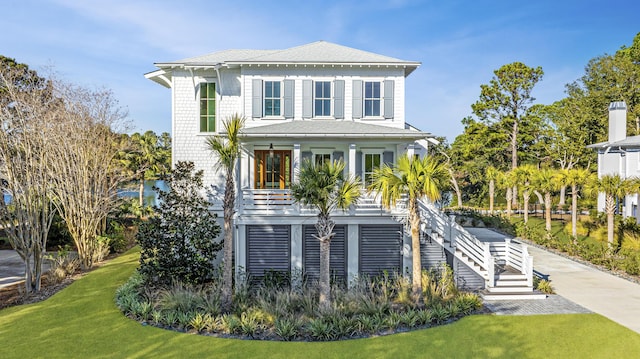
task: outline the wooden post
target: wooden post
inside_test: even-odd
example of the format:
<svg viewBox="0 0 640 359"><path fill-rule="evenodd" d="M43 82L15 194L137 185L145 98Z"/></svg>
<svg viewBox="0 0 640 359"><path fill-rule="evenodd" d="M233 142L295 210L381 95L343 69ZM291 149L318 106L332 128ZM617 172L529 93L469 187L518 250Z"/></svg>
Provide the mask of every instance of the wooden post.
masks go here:
<svg viewBox="0 0 640 359"><path fill-rule="evenodd" d="M490 288L494 287L495 279L495 265L493 257L491 256L489 243L484 243L484 261L487 267L488 278L487 285Z"/></svg>
<svg viewBox="0 0 640 359"><path fill-rule="evenodd" d="M509 238L505 238L505 266L509 264L510 255L511 247L511 239Z"/></svg>

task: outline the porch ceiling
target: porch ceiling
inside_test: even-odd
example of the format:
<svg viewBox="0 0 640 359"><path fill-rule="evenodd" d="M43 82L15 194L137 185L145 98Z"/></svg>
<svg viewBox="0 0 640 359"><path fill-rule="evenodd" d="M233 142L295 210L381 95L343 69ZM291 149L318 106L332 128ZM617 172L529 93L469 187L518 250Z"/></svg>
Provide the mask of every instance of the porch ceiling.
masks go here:
<svg viewBox="0 0 640 359"><path fill-rule="evenodd" d="M430 133L412 130L348 121L320 120L314 120L310 121L293 121L276 124L247 128L242 131L241 136L248 140L256 138L339 138L369 139L376 138L385 139L416 140L434 137Z"/></svg>

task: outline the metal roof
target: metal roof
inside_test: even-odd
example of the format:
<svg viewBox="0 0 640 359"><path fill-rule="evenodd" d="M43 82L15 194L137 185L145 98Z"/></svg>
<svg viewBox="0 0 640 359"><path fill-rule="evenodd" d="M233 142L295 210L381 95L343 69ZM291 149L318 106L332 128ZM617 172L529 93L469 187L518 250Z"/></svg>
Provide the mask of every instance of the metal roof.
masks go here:
<svg viewBox="0 0 640 359"><path fill-rule="evenodd" d="M409 139L413 140L434 137L429 133L406 129L349 121L323 120L296 120L287 122L262 126L246 128L242 131L241 136L245 138L262 138L266 137L277 138L367 138L392 139Z"/></svg>
<svg viewBox="0 0 640 359"><path fill-rule="evenodd" d="M640 136L631 136L619 141L611 142L602 142L586 146L589 148L594 148L594 149L611 147L630 148L635 148L640 147Z"/></svg>

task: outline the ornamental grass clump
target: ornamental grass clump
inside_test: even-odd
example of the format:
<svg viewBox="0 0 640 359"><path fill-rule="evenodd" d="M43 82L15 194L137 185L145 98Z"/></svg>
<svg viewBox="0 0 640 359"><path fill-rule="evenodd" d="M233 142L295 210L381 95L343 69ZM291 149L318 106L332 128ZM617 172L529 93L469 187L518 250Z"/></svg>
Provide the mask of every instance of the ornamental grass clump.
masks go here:
<svg viewBox="0 0 640 359"><path fill-rule="evenodd" d="M477 295L470 293L459 293L453 284L452 273L447 266L423 273L426 303L418 304L408 300L412 282L394 273L375 278L362 277L352 282L349 289L336 283L332 289L333 303L329 308L321 310L318 301L318 289L307 283L294 288L269 283L256 287L240 285L235 294L231 312L221 312L218 282L200 285L174 283L163 287L144 286L145 275L136 274L117 291L116 303L125 314L140 321L160 327L203 334L223 334L248 338L290 341L295 340L311 340L324 341L355 338L371 335L386 334L445 323L471 313L481 307L481 302ZM281 276L271 276L273 281L281 283Z"/></svg>

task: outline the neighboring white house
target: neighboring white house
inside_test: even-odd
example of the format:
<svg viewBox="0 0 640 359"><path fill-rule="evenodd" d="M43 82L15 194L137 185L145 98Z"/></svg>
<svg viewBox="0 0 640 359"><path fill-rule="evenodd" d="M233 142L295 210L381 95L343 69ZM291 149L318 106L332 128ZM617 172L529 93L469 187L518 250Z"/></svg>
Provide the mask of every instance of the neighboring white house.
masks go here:
<svg viewBox="0 0 640 359"><path fill-rule="evenodd" d="M634 177L640 177L640 136L635 136L627 137L626 133L627 125L627 107L624 101L610 103L609 108L609 126L608 141L594 144L587 147L596 149L598 153L597 157L598 177L600 178L605 175L614 175L618 174L621 178L626 179ZM634 194L626 196L622 204L621 214L625 217L631 217L640 218L640 213L638 213L638 194ZM598 197L597 209L601 212L604 211L605 200L604 193L600 193Z"/></svg>
<svg viewBox="0 0 640 359"><path fill-rule="evenodd" d="M294 204L289 193L290 183L295 182L302 160L321 161L344 159L347 172L360 176L365 187L374 169L386 163L393 163L402 154L423 156L434 137L409 125L405 118L405 78L420 66L419 62L401 60L322 41L282 50L227 50L174 62L156 63L157 70L144 76L171 89L173 161L194 161L197 170L203 170L205 184L214 186L220 194L224 183L222 171L216 171L216 160L206 146L206 138L221 131L223 121L236 113L247 117L246 126L242 133L242 157L236 170L238 191L234 239L234 260L237 274L244 270L259 279L269 270L291 273L303 273L312 278L319 274L319 243L314 237L317 212ZM411 240L400 221L406 210L400 207L390 211L382 208L376 198L367 196L349 211L332 213L336 233L331 242L331 269L336 277L346 281L362 274L372 275L411 268ZM515 289L531 292L532 266L527 252L515 244L481 243L448 217L426 204L421 204L425 223L421 248L423 266L427 267L446 262L453 267L460 285L472 288L495 287L498 279L493 263L512 263L517 258L516 270L522 272L523 288ZM219 200L213 210L221 211Z"/></svg>

